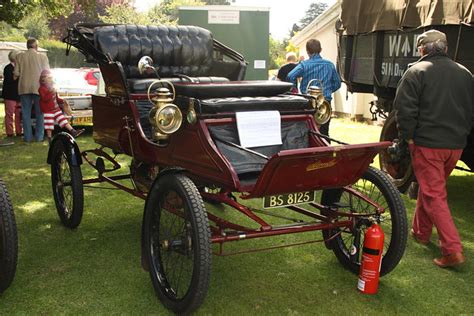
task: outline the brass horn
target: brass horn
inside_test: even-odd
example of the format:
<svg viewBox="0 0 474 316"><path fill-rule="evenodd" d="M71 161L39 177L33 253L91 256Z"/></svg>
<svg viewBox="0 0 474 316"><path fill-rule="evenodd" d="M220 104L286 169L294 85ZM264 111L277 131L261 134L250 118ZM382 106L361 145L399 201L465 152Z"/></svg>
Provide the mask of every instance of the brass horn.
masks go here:
<svg viewBox="0 0 474 316"><path fill-rule="evenodd" d="M315 109L314 119L318 125L322 125L326 123L330 120L332 114L332 110L331 105L324 97L322 85L321 81L317 79L313 79L309 81L307 88L307 94L314 97L313 105ZM312 86L311 83L315 81L319 81L320 86Z"/></svg>

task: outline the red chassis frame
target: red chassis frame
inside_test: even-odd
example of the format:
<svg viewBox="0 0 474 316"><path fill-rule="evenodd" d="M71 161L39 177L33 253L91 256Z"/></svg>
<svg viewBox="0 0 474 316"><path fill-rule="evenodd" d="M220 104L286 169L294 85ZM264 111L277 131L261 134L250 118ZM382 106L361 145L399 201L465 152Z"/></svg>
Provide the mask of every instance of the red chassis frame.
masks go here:
<svg viewBox="0 0 474 316"><path fill-rule="evenodd" d="M171 136L167 146L159 146L146 138L139 123L139 115L134 102L145 97L141 95L134 95L131 100L118 105L109 98L97 96L93 96L94 113L94 138L96 142L117 152L121 152L141 161L167 168L173 168L177 166L200 186L216 186L222 189L217 193L211 193L201 190L201 194L204 199L228 205L246 216L259 225L257 229L247 227L234 223L208 212L208 219L215 224L210 226L212 235L211 241L221 245L226 242L247 239L338 228L343 227L352 230L358 214L334 210L315 202L309 203L314 209L319 210L321 214L296 206L287 206L288 209L309 217L311 221L279 226L272 226L260 217L250 208L240 203L232 196L232 192L241 192L241 199L260 198L265 196L299 191L307 191L341 187L372 205L382 214L383 210L376 202L370 200L347 186L358 180L365 171L377 153L391 144L387 142L329 147L325 140L313 134L309 134L309 148L282 151L270 158L254 185L241 184L235 171L227 159L220 153L210 135L207 125L235 124L234 113L224 113L210 117L202 116L195 125L184 123L180 130ZM121 166L101 148L81 152L81 156L98 171L98 178L83 179L83 184L105 182L145 200L148 195L136 187L131 188L120 183L119 180L131 179L131 174L115 176L107 176L103 173L118 170ZM311 113L282 113L282 121L306 121L310 130L318 131ZM107 169L90 158L90 153L104 158L112 163L112 168ZM219 254L223 254L221 246Z"/></svg>
<svg viewBox="0 0 474 316"><path fill-rule="evenodd" d="M243 56L218 42L206 31L192 26L170 26L102 25L81 24L71 29L66 42L78 48L86 57L99 63L106 87L107 96L92 96L94 132L94 140L101 147L81 153L73 138L63 133L54 138L48 153L54 198L59 217L66 227L77 228L83 215L83 184L105 182L145 200L142 225L142 266L148 271L157 296L167 308L178 313L188 314L198 308L204 300L210 283L212 244L219 245L218 255L224 255L223 244L232 241L322 230L323 239L343 266L356 274L360 269L364 230L374 222L382 224L388 218L387 246L380 268L381 276L392 271L400 260L406 245L407 223L403 202L389 178L379 170L369 167L376 154L389 146L391 142L351 145L331 146L319 132L313 117L317 108L313 95L285 96L291 85L283 82L238 82L244 78L245 62ZM239 146L234 111L254 111L268 110L279 111L282 123L282 147L253 148L257 153ZM164 76L162 82L172 81L173 98L162 87L155 92L155 105L148 102L150 95L130 93L148 87L147 94L154 79L134 74L154 63L144 54L154 47L163 47L163 52L152 49L164 71L157 70L156 77ZM165 136L158 113L170 102L178 107L186 118L173 134ZM232 207L248 218L231 220L212 210L208 213L202 199L210 203L218 202ZM248 199L264 198L264 208L271 206L265 202L281 200L279 207L295 212L295 218L270 210L254 209ZM198 64L198 71L188 72L188 52L195 56L189 60L192 70L198 60L196 53L212 48L202 66L212 65L208 72ZM116 175L120 165L112 155L121 153L132 157L129 174ZM97 170L99 177L83 180L80 165L84 159ZM194 40L198 33L207 34L207 48ZM260 215L265 213L287 221L277 223ZM302 195L305 205L294 205L294 198ZM321 202L317 204L315 191L322 190ZM184 63L175 57L177 51L183 52ZM120 180L132 180L132 186ZM152 133L158 141L152 142ZM299 148L289 150L275 148Z"/></svg>

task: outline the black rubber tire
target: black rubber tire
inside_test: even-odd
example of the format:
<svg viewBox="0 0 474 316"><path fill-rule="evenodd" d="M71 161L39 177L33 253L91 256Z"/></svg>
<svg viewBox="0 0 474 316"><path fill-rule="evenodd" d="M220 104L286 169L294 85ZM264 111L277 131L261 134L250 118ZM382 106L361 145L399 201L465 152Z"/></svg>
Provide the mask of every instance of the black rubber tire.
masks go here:
<svg viewBox="0 0 474 316"><path fill-rule="evenodd" d="M193 182L183 174L168 174L159 177L151 187L145 206L143 238L145 259L148 263L151 280L157 295L165 306L176 313L183 314L188 314L197 309L204 300L209 286L211 267L211 236L207 214L202 198ZM175 213L170 212L164 206L170 209L174 206ZM183 287L181 282L183 275L185 279ZM175 244L174 249L170 245Z"/></svg>
<svg viewBox="0 0 474 316"><path fill-rule="evenodd" d="M0 182L0 293L3 293L11 284L14 278L16 270L18 255L18 244L17 231L14 213L10 198L5 185L1 179Z"/></svg>
<svg viewBox="0 0 474 316"><path fill-rule="evenodd" d="M385 173L370 166L360 180L350 187L352 187L387 210L380 216L382 220L379 224L385 235L380 277L392 271L397 265L401 259L406 247L408 231L406 211L402 200L400 194L397 189ZM352 245L354 238L353 232L346 229L336 229L324 233L326 238L339 234L328 243L342 265L357 275L360 269L360 261L362 257L362 251L359 252L359 256L355 262L351 261L350 256L350 246ZM375 210L373 206L354 195L350 195L346 190L323 190L321 201L323 205L334 205L336 204L350 206L350 210L360 213L374 214ZM361 245L363 245L365 232L368 227L362 226L360 232L360 243L358 248L362 249ZM365 188L363 192L361 186ZM348 211L347 208L341 210Z"/></svg>
<svg viewBox="0 0 474 316"><path fill-rule="evenodd" d="M394 163L391 162L390 157L387 151L382 151L379 155L380 168L389 175L390 178L401 193L406 193L411 183L417 180L416 179L411 164L411 159L409 155L406 155L400 162ZM392 141L398 137L398 132L395 114L393 110L389 115L385 122L381 132L380 141Z"/></svg>
<svg viewBox="0 0 474 316"><path fill-rule="evenodd" d="M80 166L73 165L70 154L71 150L67 150L62 142L58 141L53 143L51 166L51 178L53 195L58 215L64 226L73 229L79 225L82 219L83 213L83 202L84 198L83 191L82 175Z"/></svg>

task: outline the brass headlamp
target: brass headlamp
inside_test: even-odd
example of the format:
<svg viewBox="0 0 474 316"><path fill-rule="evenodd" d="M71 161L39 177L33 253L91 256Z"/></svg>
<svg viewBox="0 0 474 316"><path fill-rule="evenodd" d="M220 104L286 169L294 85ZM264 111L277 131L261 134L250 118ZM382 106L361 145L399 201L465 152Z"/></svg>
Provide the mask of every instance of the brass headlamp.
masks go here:
<svg viewBox="0 0 474 316"><path fill-rule="evenodd" d="M152 136L154 141L166 140L169 136L171 134L175 132L180 128L182 121L182 114L179 108L175 105L171 103L174 99L174 93L171 93L168 88L163 87L156 89L156 95L150 100L154 103L154 107L149 111L149 120L152 126Z"/></svg>
<svg viewBox="0 0 474 316"><path fill-rule="evenodd" d="M179 108L171 102L173 102L176 94L175 91L174 86L170 81L158 79L160 80L153 81L148 88L147 95L149 101L153 103L154 107L149 111L149 120L152 126L152 137L154 141L166 140L169 136L171 134L175 132L180 128L182 121L182 114ZM148 56L143 56L138 63L138 69L140 74L146 73L152 70L158 76L157 70L153 65L153 60ZM151 99L150 95L151 89L158 83L162 84L160 88L156 89L156 93ZM173 92L170 92L169 86Z"/></svg>
<svg viewBox="0 0 474 316"><path fill-rule="evenodd" d="M326 123L330 120L332 114L332 110L331 105L325 98L323 92L322 86L322 82L316 79L312 79L308 84L307 89L307 93L315 98L312 103L315 109L314 118L318 125L322 125ZM320 86L313 86L310 84L314 81L319 81Z"/></svg>

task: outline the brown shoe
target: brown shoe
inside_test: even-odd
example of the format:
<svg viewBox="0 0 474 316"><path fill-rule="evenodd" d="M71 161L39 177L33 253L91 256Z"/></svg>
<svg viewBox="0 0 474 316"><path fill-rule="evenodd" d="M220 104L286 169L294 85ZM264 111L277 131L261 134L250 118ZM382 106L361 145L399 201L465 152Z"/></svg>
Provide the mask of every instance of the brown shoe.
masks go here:
<svg viewBox="0 0 474 316"><path fill-rule="evenodd" d="M74 129L69 133L75 138L76 138L82 134L85 130L83 129L76 130Z"/></svg>
<svg viewBox="0 0 474 316"><path fill-rule="evenodd" d="M424 240L419 238L415 233L413 229L411 229L410 232L410 234L414 240L418 243L422 245L428 245L430 242L430 240Z"/></svg>
<svg viewBox="0 0 474 316"><path fill-rule="evenodd" d="M465 262L465 258L461 252L457 253L454 253L446 255L443 256L439 258L435 258L433 261L436 265L442 268L452 267L457 266Z"/></svg>

